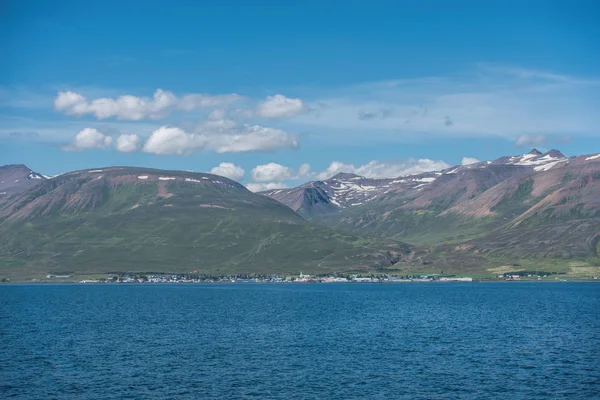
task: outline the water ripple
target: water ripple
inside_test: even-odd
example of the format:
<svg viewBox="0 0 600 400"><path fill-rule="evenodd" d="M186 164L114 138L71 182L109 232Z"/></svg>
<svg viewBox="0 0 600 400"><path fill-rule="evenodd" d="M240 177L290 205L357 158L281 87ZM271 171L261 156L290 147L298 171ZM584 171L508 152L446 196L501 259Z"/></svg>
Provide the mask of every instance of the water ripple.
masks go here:
<svg viewBox="0 0 600 400"><path fill-rule="evenodd" d="M591 399L600 397L600 287L594 283L520 284L436 284L242 285L17 285L0 287L0 393L3 397L32 398L101 399L119 398L188 399L258 398L287 399L432 399Z"/></svg>

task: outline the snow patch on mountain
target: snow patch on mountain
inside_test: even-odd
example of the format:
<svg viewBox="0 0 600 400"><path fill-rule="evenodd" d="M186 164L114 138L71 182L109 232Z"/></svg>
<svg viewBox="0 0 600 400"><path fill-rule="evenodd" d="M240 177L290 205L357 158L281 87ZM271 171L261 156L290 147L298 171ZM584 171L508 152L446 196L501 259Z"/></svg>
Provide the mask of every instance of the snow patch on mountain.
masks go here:
<svg viewBox="0 0 600 400"><path fill-rule="evenodd" d="M568 161L567 159L563 159L561 160L557 160L549 162L545 164L539 165L535 167L534 168L535 171L546 171L561 163Z"/></svg>
<svg viewBox="0 0 600 400"><path fill-rule="evenodd" d="M430 172L393 178L369 178L349 173L340 173L328 179L310 182L292 189L281 190L277 189L266 191L261 193L291 207L296 211L301 206L301 211L309 213L313 212L320 213L324 210L323 206L324 202L330 205L329 212L372 202L397 202L401 206L404 197L421 196L430 190L436 190L440 186L457 179L457 185L461 185L463 174L473 173L481 174L475 171L491 170L490 176L495 176L499 173L511 174L503 169L510 168L516 174L536 173L546 171L569 162L569 159L557 150L551 150L543 154L534 148L530 153L514 156L506 156L493 161L482 161L465 165L458 165L436 172ZM314 196L314 188L326 196ZM588 158L600 158L600 154ZM483 174L481 179L486 179L487 175Z"/></svg>
<svg viewBox="0 0 600 400"><path fill-rule="evenodd" d="M518 156L509 157L506 161L506 158L502 158L495 161L494 163L499 164L526 166L531 166L536 171L546 171L568 160L563 154L556 150L551 150L543 154L542 154L534 148L531 152Z"/></svg>
<svg viewBox="0 0 600 400"><path fill-rule="evenodd" d="M596 154L596 155L585 158L585 161L588 161L598 159L600 158L600 153L598 154Z"/></svg>

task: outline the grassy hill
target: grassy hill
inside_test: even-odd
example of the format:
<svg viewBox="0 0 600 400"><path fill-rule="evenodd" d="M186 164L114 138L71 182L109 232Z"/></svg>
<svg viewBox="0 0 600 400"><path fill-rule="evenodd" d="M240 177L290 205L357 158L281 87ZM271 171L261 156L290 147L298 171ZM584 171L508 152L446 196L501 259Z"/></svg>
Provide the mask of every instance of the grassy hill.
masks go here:
<svg viewBox="0 0 600 400"><path fill-rule="evenodd" d="M0 277L41 276L52 273L96 274L110 272L189 272L194 270L214 274L239 273L317 273L386 266L392 265L410 252L409 246L381 239L369 239L311 224L288 208L269 198L252 193L236 182L216 175L122 167L72 172L43 182L32 189L14 195L0 206Z"/></svg>

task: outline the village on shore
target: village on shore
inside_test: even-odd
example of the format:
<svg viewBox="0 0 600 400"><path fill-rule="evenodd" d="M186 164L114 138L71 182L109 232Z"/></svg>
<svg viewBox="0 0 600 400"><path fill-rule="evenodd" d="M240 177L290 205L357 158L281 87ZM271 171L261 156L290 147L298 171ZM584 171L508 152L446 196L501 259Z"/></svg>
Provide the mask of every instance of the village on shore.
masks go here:
<svg viewBox="0 0 600 400"><path fill-rule="evenodd" d="M364 275L358 274L322 276L301 274L297 275L283 276L277 274L252 276L244 275L218 276L203 276L191 274L164 274L142 275L130 275L114 276L110 278L93 279L80 280L79 283L352 283L408 282L431 282L435 281L446 282L472 282L473 278L469 277L465 277L430 275L418 275L395 276L385 274L383 275ZM50 274L47 278L51 278Z"/></svg>
<svg viewBox="0 0 600 400"><path fill-rule="evenodd" d="M308 275L301 272L297 275L268 274L243 274L221 275L217 276L202 274L197 271L189 273L170 274L164 273L110 274L102 278L76 280L74 276L64 275L47 275L48 280L66 279L72 282L83 283L107 283L111 284L130 283L152 283L156 284L165 283L393 283L416 282L463 282L486 281L535 281L562 280L564 273L537 271L521 271L501 274L496 276L485 278L479 278L449 274L408 274L404 275L356 273Z"/></svg>
<svg viewBox="0 0 600 400"><path fill-rule="evenodd" d="M42 278L17 279L16 283L70 283L93 284L149 284L198 283L395 283L418 282L451 282L528 281L557 281L586 280L599 281L599 276L591 276L586 279L570 277L561 272L527 271L519 271L484 277L479 276L475 277L447 274L416 274L398 275L378 273L348 273L312 275L300 273L296 275L270 274L248 274L214 275L202 274L197 271L189 273L161 273L157 272L139 273L110 273L103 276L95 275L79 275L71 273L61 273L49 274ZM0 283L13 283L13 279L1 278Z"/></svg>

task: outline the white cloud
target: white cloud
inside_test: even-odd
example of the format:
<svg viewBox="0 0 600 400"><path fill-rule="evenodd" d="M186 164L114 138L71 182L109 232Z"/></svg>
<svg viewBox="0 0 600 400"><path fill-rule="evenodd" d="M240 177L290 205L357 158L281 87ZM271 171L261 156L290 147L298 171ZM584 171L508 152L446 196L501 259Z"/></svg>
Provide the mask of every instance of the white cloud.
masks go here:
<svg viewBox="0 0 600 400"><path fill-rule="evenodd" d="M143 148L145 152L164 155L187 155L197 151L206 150L221 153L232 153L274 150L280 148L298 148L298 141L296 136L278 129L254 125L239 125L230 120L211 120L203 122L192 134L179 128L163 126L152 133Z"/></svg>
<svg viewBox="0 0 600 400"><path fill-rule="evenodd" d="M271 162L271 163L256 166L252 171L252 180L259 182L280 182L291 178L292 174L292 170L288 167L275 163Z"/></svg>
<svg viewBox="0 0 600 400"><path fill-rule="evenodd" d="M301 165L298 171L298 176L301 177L305 177L309 175L310 173L310 165L305 163Z"/></svg>
<svg viewBox="0 0 600 400"><path fill-rule="evenodd" d="M65 92L59 92L59 93L54 102L55 108L60 111L66 110L71 108L86 101L84 97L76 93L69 91Z"/></svg>
<svg viewBox="0 0 600 400"><path fill-rule="evenodd" d="M466 165L475 164L480 162L481 161L477 159L472 157L463 157L461 161L461 165Z"/></svg>
<svg viewBox="0 0 600 400"><path fill-rule="evenodd" d="M136 151L141 147L142 139L138 135L134 134L122 134L117 138L116 143L116 148L119 152L128 153Z"/></svg>
<svg viewBox="0 0 600 400"><path fill-rule="evenodd" d="M257 183L254 182L246 184L246 186L250 191L254 192L258 192L268 190L276 189L287 188L288 186L280 182L279 182Z"/></svg>
<svg viewBox="0 0 600 400"><path fill-rule="evenodd" d="M338 161L333 161L328 168L321 172L316 175L317 179L324 180L329 178L339 173L356 173L356 168L354 164L345 163Z"/></svg>
<svg viewBox="0 0 600 400"><path fill-rule="evenodd" d="M277 94L273 96L269 96L259 104L256 110L256 115L266 118L287 118L296 116L306 112L307 108L299 98L289 98L280 94Z"/></svg>
<svg viewBox="0 0 600 400"><path fill-rule="evenodd" d="M53 99L57 110L70 115L92 115L100 119L113 118L125 120L148 119L136 124L135 134L146 138L158 127L148 123L151 118L159 118L173 111L208 107L205 112L213 111L201 128L216 134L220 128L225 134L221 151L234 151L248 146L243 141L235 143L235 135L246 135L248 128L233 122L231 126L216 127L219 123L227 125L230 117L245 118L249 116L271 118L296 116L276 121L276 128L284 132L299 132L308 137L313 145L359 146L366 143L374 147L418 139L434 143L440 139L467 138L492 138L503 139L520 146L545 146L561 137L597 137L600 115L597 111L600 97L600 79L592 77L588 79L549 72L499 66L481 65L454 75L365 83L343 87L308 89L291 99L279 94L263 99L244 99L232 107L229 103L241 97L227 94L223 96L199 95L178 96L164 90L148 97L118 96L110 89L83 88L57 94L43 89L29 92L0 88L0 103L20 107L39 108ZM103 131L96 122L83 120L19 120L13 116L10 122L3 116L0 134L24 130L37 131L40 141L63 142L72 139L66 135L91 126ZM295 147L290 136L269 133L284 140L274 147ZM121 132L132 132L130 122L111 121ZM184 130L191 134L206 134L185 124ZM211 127L207 121L214 121Z"/></svg>
<svg viewBox="0 0 600 400"><path fill-rule="evenodd" d="M517 147L540 146L544 145L548 142L544 135L520 135L515 142L515 146Z"/></svg>
<svg viewBox="0 0 600 400"><path fill-rule="evenodd" d="M305 178L309 176L310 170L309 164L302 164L297 171L283 165L271 162L271 163L256 166L252 171L252 180L259 182L281 182L285 180Z"/></svg>
<svg viewBox="0 0 600 400"><path fill-rule="evenodd" d="M202 108L215 107L229 104L242 98L238 94L219 95L197 94L189 94L179 98L172 93L158 88L152 98L128 95L112 98L107 97L90 100L79 94L71 91L59 92L54 101L55 110L74 116L93 115L98 119L105 119L114 117L121 120L128 120L157 119L162 118L172 111L177 109L189 111Z"/></svg>
<svg viewBox="0 0 600 400"><path fill-rule="evenodd" d="M238 181L242 179L245 173L244 169L232 163L226 162L221 162L218 167L213 167L210 171L210 173L226 177L236 181Z"/></svg>
<svg viewBox="0 0 600 400"><path fill-rule="evenodd" d="M333 161L328 168L316 175L317 179L324 180L329 178L339 173L351 173L369 178L393 178L401 176L417 174L428 172L441 170L450 167L450 165L441 160L419 159L409 159L409 160L397 162L388 162L373 160L366 164L357 167L353 164L337 161Z"/></svg>
<svg viewBox="0 0 600 400"><path fill-rule="evenodd" d="M186 155L196 150L202 149L205 145L205 141L202 137L188 133L179 128L163 126L153 132L144 145L142 150L145 152L162 155Z"/></svg>
<svg viewBox="0 0 600 400"><path fill-rule="evenodd" d="M255 125L250 126L243 126L238 131L220 135L211 135L207 149L215 151L219 153L231 153L274 150L280 148L297 148L299 144L296 136L287 133L279 129L272 128Z"/></svg>
<svg viewBox="0 0 600 400"><path fill-rule="evenodd" d="M230 104L243 98L243 97L237 94L233 93L234 94L220 95L196 94L189 94L181 97L177 104L180 109L188 111L200 108L205 108L218 107Z"/></svg>
<svg viewBox="0 0 600 400"><path fill-rule="evenodd" d="M317 173L311 173L309 164L302 164L298 170L276 163L270 163L256 166L252 171L251 177L253 182L247 185L253 191L260 191L286 187L288 185L284 181L302 179L312 179L325 180L341 172L354 174L371 178L393 178L401 176L417 174L425 172L441 170L450 167L450 165L440 160L420 159L411 159L401 162L385 162L374 160L366 164L357 167L353 164L337 161L333 161L328 168L321 172Z"/></svg>
<svg viewBox="0 0 600 400"><path fill-rule="evenodd" d="M105 135L97 130L93 128L85 128L75 135L70 144L62 148L67 151L77 151L93 149L105 149L109 147L112 141L112 137Z"/></svg>

